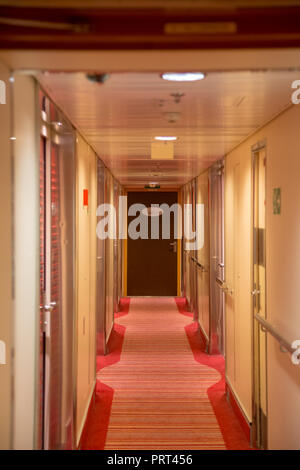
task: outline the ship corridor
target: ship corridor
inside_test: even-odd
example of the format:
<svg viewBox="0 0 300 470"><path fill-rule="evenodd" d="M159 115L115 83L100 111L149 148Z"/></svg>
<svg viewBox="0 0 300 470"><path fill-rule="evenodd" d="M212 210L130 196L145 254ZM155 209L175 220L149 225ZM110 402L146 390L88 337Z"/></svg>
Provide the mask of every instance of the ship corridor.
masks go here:
<svg viewBox="0 0 300 470"><path fill-rule="evenodd" d="M77 51L0 50L0 80L5 84L6 102L0 106L1 175L1 227L6 227L1 244L1 294L4 316L0 314L0 364L1 394L0 449L197 450L299 449L300 381L299 377L300 303L300 225L300 146L299 135L300 107L297 102L300 74L299 49L268 49L203 51Z"/></svg>

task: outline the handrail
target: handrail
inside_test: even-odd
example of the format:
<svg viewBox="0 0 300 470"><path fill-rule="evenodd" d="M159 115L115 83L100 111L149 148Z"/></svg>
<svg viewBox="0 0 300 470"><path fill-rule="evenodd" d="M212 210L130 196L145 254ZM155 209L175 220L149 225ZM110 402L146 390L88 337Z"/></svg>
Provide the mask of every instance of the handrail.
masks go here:
<svg viewBox="0 0 300 470"><path fill-rule="evenodd" d="M295 350L287 340L281 336L273 326L262 317L258 314L255 314L255 318L259 323L261 327L262 331L270 333L279 343L280 345L280 349L283 353L288 352L292 354L296 351Z"/></svg>
<svg viewBox="0 0 300 470"><path fill-rule="evenodd" d="M205 269L203 265L195 258L192 256L190 256L190 259L200 268L204 270Z"/></svg>
<svg viewBox="0 0 300 470"><path fill-rule="evenodd" d="M215 279L218 286L222 289L224 289L225 285L225 281L224 281L221 279L217 277L215 278L217 279Z"/></svg>
<svg viewBox="0 0 300 470"><path fill-rule="evenodd" d="M215 280L218 286L223 292L224 294L228 294L232 296L233 294L233 289L228 286L225 280L219 279L221 278L216 277Z"/></svg>

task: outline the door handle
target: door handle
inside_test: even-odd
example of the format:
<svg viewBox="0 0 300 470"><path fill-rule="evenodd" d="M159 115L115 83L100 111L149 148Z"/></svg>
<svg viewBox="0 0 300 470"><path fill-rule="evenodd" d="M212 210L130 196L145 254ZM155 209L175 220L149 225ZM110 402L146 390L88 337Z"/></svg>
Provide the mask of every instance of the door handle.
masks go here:
<svg viewBox="0 0 300 470"><path fill-rule="evenodd" d="M52 312L52 311L57 305L57 303L55 302L50 302L50 304L48 305L44 305L43 309L48 312Z"/></svg>
<svg viewBox="0 0 300 470"><path fill-rule="evenodd" d="M259 311L260 311L261 307L260 296L261 292L260 289L258 289L254 288L251 292L251 294L253 297L253 303L255 308Z"/></svg>
<svg viewBox="0 0 300 470"><path fill-rule="evenodd" d="M251 291L251 295L254 296L260 294L260 290L255 289Z"/></svg>
<svg viewBox="0 0 300 470"><path fill-rule="evenodd" d="M43 330L45 333L47 328L49 317L47 314L50 314L57 305L57 303L55 302L50 302L49 305L47 304L40 306L40 310L44 311L43 312Z"/></svg>
<svg viewBox="0 0 300 470"><path fill-rule="evenodd" d="M175 253L177 252L177 243L176 241L174 242L170 242L169 245L171 249L169 250Z"/></svg>

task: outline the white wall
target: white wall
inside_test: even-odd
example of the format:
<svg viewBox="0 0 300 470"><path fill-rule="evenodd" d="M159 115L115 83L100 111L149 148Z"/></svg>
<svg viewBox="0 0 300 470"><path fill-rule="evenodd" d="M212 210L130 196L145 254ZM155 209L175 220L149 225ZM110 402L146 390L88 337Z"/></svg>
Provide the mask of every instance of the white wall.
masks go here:
<svg viewBox="0 0 300 470"><path fill-rule="evenodd" d="M0 319L0 340L5 342L6 348L6 364L0 366L0 449L8 449L11 445L11 373L12 365L11 352L12 328L13 326L12 319L12 216L11 212L12 202L11 198L12 194L11 155L10 149L11 145L9 138L11 134L10 124L11 108L11 99L9 85L9 70L0 62L0 80L4 81L6 85L6 104L0 104L0 159L1 157L0 172L0 220L1 232L0 255L1 262L0 267L0 296L1 300Z"/></svg>
<svg viewBox="0 0 300 470"><path fill-rule="evenodd" d="M245 409L250 415L251 387L244 388L249 379L250 356L251 358L250 339L251 331L249 318L250 314L249 304L250 300L249 271L250 261L249 234L247 234L249 223L247 212L250 208L251 186L250 164L251 146L259 141L266 139L266 152L267 158L266 173L267 177L266 194L266 241L267 297L267 319L290 342L300 338L300 179L300 105L294 105L263 128L228 155L226 159L226 184L228 188L232 183L234 163L239 163L240 167L237 179L241 185L239 204L242 224L240 241L244 246L244 251L238 246L228 246L231 242L227 240L226 276L230 276L231 263L237 262L244 282L241 286L241 304L243 308L238 310L238 320L236 333L240 339L234 353L231 342L235 339L227 336L227 365L235 361L238 372L234 383L238 398ZM268 407L269 449L283 449L300 448L299 420L300 412L300 366L293 365L289 355L280 352L278 343L268 335L268 355L267 359L268 377ZM282 215L273 215L273 190L280 186L282 195ZM232 194L227 191L226 211L232 203ZM226 319L230 323L231 310L227 308ZM227 373L232 380L232 368L228 368Z"/></svg>
<svg viewBox="0 0 300 470"><path fill-rule="evenodd" d="M37 344L39 320L39 179L39 151L37 143L36 121L36 84L33 78L26 76L16 76L13 86L14 102L14 135L16 139L13 144L14 164L14 262L15 270L14 335L14 349L15 353L14 366L14 419L13 446L17 449L31 449L35 447L36 389L36 378Z"/></svg>

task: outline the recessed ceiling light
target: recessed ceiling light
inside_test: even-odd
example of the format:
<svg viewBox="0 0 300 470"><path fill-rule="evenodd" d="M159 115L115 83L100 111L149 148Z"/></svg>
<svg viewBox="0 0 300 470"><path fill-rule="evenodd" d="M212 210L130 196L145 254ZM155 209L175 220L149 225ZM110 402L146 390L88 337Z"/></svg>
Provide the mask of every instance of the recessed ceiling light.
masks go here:
<svg viewBox="0 0 300 470"><path fill-rule="evenodd" d="M164 73L160 76L165 80L179 82L189 82L201 80L205 78L205 74L201 72L185 72L181 73Z"/></svg>
<svg viewBox="0 0 300 470"><path fill-rule="evenodd" d="M9 138L11 139L9 140L15 141L16 139L17 138L13 136Z"/></svg>
<svg viewBox="0 0 300 470"><path fill-rule="evenodd" d="M157 136L156 135L155 140L162 141L176 141L177 139L177 137L175 136Z"/></svg>

